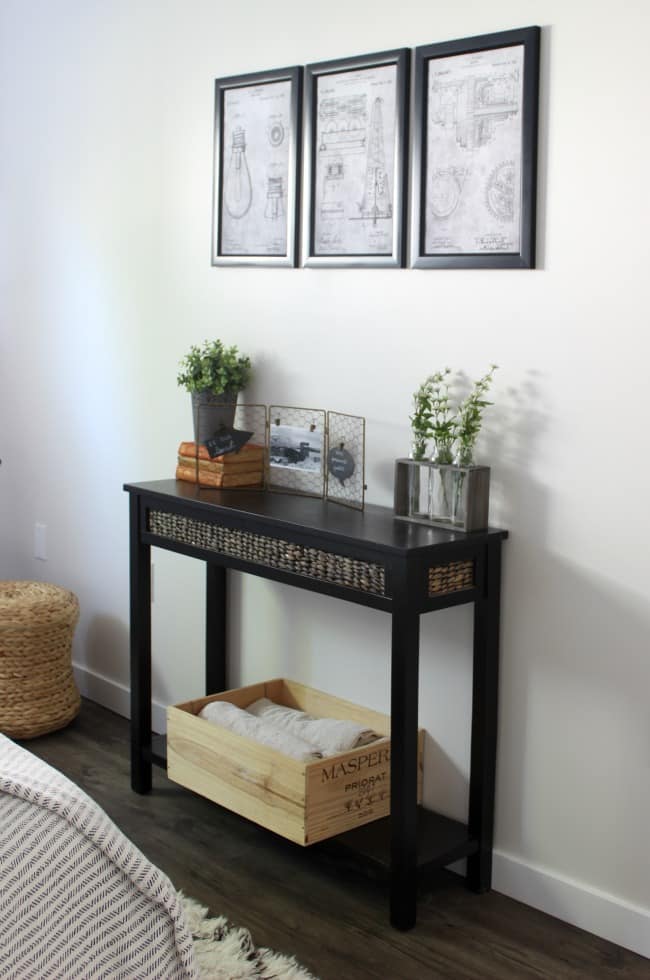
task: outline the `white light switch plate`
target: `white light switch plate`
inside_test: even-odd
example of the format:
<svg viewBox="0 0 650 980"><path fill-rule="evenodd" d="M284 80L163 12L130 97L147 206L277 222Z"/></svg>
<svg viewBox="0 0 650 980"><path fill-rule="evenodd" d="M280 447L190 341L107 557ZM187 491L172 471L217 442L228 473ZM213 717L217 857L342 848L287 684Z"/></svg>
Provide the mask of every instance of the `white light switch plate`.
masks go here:
<svg viewBox="0 0 650 980"><path fill-rule="evenodd" d="M34 526L34 558L41 560L47 560L46 525L41 523L36 523Z"/></svg>

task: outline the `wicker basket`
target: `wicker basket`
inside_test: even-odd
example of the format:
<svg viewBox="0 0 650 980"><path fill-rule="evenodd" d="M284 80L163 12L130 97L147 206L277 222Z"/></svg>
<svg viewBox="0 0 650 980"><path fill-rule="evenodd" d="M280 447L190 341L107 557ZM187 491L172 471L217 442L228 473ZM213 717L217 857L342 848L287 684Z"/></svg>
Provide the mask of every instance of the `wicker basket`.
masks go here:
<svg viewBox="0 0 650 980"><path fill-rule="evenodd" d="M71 592L53 584L25 581L0 581L0 731L10 737L24 739L35 737L64 727L76 716L80 708L80 697L72 674L71 647L74 630L79 617L78 598Z"/></svg>

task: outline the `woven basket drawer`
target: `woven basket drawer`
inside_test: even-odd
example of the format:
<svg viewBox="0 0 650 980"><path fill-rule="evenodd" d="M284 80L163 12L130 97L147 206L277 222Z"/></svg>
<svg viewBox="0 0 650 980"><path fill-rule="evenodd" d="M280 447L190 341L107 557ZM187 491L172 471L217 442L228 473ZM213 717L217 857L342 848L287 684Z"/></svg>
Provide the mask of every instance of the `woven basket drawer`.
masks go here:
<svg viewBox="0 0 650 980"><path fill-rule="evenodd" d="M298 844L309 845L388 815L390 810L390 718L292 681L277 679L168 707L167 747L168 775L171 780ZM206 703L223 699L243 708L261 697L267 697L279 704L304 710L315 716L353 720L375 730L382 738L366 746L309 763L297 761L251 739L240 736L197 716ZM418 799L421 799L423 731L419 731Z"/></svg>

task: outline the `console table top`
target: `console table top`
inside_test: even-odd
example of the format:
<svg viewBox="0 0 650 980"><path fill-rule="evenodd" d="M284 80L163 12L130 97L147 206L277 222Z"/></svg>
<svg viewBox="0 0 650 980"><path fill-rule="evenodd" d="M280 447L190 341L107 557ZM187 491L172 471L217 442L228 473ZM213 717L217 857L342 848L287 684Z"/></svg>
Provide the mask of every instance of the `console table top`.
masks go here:
<svg viewBox="0 0 650 980"><path fill-rule="evenodd" d="M192 483L169 479L142 483L124 484L124 491L156 500L161 506L190 507L207 520L227 516L248 521L252 518L282 528L305 531L344 541L352 541L394 552L403 553L464 542L479 544L489 537L507 538L507 531L494 528L468 533L423 525L396 519L392 508L367 503L362 512L331 501L283 492L248 490L219 490L200 487Z"/></svg>

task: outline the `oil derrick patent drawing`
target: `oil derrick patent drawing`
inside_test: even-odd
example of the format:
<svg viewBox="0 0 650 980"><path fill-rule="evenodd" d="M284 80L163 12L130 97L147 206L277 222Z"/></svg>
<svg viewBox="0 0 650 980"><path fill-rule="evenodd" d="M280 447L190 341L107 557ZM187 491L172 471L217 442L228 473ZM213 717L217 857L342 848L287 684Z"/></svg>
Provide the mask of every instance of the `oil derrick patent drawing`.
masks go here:
<svg viewBox="0 0 650 980"><path fill-rule="evenodd" d="M359 206L361 216L372 220L375 225L379 219L392 218L392 205L385 160L382 106L383 100L379 97L374 100L372 109L369 130L365 182L363 196Z"/></svg>
<svg viewBox="0 0 650 980"><path fill-rule="evenodd" d="M319 108L319 114L321 121L321 129L319 151L323 153L358 153L363 152L366 142L365 128L367 119L366 94L343 97L333 97L323 100Z"/></svg>
<svg viewBox="0 0 650 980"><path fill-rule="evenodd" d="M242 127L238 127L233 130L230 162L224 185L224 204L231 217L237 219L244 217L249 211L252 201L252 184L246 156L246 133Z"/></svg>
<svg viewBox="0 0 650 980"><path fill-rule="evenodd" d="M339 218L344 215L343 190L343 183L345 175L342 157L332 157L327 162L323 182L323 191L320 211L322 219Z"/></svg>

